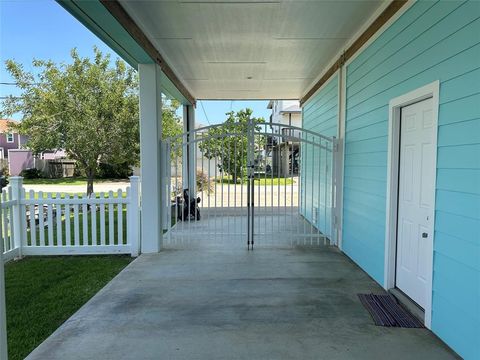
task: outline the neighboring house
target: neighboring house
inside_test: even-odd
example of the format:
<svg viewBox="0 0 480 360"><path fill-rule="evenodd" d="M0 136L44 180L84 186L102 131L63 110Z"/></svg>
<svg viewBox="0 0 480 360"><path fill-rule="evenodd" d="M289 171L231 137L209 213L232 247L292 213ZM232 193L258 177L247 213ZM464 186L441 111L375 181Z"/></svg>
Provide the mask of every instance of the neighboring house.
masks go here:
<svg viewBox="0 0 480 360"><path fill-rule="evenodd" d="M26 141L25 137L14 131L10 131L9 125L17 122L11 119L0 119L0 159L8 158L8 150L15 149L19 149Z"/></svg>
<svg viewBox="0 0 480 360"><path fill-rule="evenodd" d="M277 123L299 127L303 126L302 125L302 110L298 100L270 100L267 109L271 109L272 113L270 116L270 123ZM273 127L274 132L277 132L278 128Z"/></svg>
<svg viewBox="0 0 480 360"><path fill-rule="evenodd" d="M298 174L299 142L294 139L292 140L282 137L269 137L266 157L270 159L274 175L278 175L282 177L289 177ZM286 124L285 128L274 126L271 127L273 133L297 137L301 136L301 132L286 126L302 127L302 110L298 100L270 100L267 108L272 110L270 117L270 124ZM279 156L282 152L284 154Z"/></svg>

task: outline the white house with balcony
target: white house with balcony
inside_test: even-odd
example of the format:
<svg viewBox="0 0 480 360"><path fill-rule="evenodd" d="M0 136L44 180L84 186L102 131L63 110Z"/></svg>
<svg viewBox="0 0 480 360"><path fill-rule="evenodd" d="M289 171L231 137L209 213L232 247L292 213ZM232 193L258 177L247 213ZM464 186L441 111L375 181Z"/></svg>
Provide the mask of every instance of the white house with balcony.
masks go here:
<svg viewBox="0 0 480 360"><path fill-rule="evenodd" d="M269 119L273 133L277 133L282 136L275 138L271 137L268 142L271 150L267 157L271 157L272 168L274 175L281 177L290 177L298 174L299 146L298 138L301 134L301 130L296 130L295 127L300 129L302 126L302 111L299 100L270 100L266 108L273 110ZM272 126L272 124L278 124L278 126ZM285 125L283 128L281 125Z"/></svg>

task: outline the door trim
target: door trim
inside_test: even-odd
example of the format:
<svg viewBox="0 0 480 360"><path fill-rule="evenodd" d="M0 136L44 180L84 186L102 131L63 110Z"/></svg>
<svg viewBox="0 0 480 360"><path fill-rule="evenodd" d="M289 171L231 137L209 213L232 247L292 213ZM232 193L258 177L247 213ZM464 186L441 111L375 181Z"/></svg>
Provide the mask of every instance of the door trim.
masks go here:
<svg viewBox="0 0 480 360"><path fill-rule="evenodd" d="M437 130L434 131L433 142L435 150L433 159L436 170L437 149L438 117L439 99L439 82L438 80L389 101L389 106L387 171L386 214L384 278L384 288L387 290L395 287L396 257L397 228L398 192L400 129L400 122L401 108L427 99L432 97L433 125ZM433 179L431 190L433 193L432 220L432 234L429 252L430 256L427 260L431 269L430 275L427 284L427 299L425 309L425 316L424 323L427 328L431 329L432 301L433 257L433 250L435 222L435 203L436 175Z"/></svg>

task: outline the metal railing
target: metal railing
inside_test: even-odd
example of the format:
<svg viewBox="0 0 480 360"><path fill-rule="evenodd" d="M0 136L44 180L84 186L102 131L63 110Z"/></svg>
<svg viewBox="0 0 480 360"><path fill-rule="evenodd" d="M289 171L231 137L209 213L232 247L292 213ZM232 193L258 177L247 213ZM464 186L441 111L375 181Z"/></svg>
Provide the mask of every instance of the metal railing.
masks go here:
<svg viewBox="0 0 480 360"><path fill-rule="evenodd" d="M249 125L236 123L213 125L193 130L165 141L165 154L171 158L166 160L166 172L167 190L165 208L168 213L164 218L164 228L167 233L164 244L173 247L204 243L212 245L247 245L250 229L254 229L255 244L269 246L317 245L334 242L333 233L333 215L335 138L325 136L297 127L274 123L257 123ZM203 182L188 183L185 178L196 178L191 174L186 174L185 162L187 145L195 152L196 170L202 176ZM190 207L197 207L196 202L184 202L181 192L188 187L192 198L200 197L201 201L198 205L202 217L199 221ZM248 141L249 128L254 140Z"/></svg>

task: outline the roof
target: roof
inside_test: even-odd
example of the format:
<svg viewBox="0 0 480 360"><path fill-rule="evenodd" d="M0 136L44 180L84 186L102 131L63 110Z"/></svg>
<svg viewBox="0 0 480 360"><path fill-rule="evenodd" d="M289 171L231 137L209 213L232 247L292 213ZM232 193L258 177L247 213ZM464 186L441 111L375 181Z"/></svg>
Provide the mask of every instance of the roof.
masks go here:
<svg viewBox="0 0 480 360"><path fill-rule="evenodd" d="M11 119L0 119L0 133L5 133L9 132L8 126L10 125L8 124L14 124L19 123L15 120Z"/></svg>
<svg viewBox="0 0 480 360"><path fill-rule="evenodd" d="M292 105L288 107L281 110L280 113L300 113L302 111L299 105Z"/></svg>

